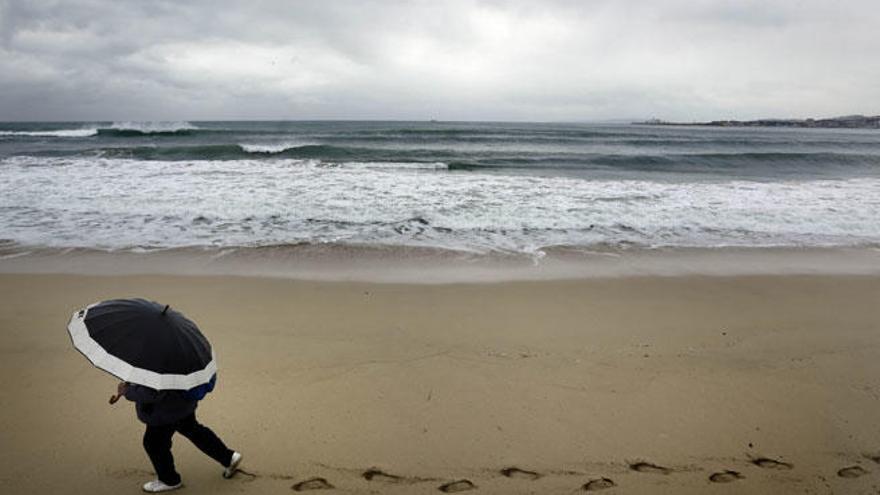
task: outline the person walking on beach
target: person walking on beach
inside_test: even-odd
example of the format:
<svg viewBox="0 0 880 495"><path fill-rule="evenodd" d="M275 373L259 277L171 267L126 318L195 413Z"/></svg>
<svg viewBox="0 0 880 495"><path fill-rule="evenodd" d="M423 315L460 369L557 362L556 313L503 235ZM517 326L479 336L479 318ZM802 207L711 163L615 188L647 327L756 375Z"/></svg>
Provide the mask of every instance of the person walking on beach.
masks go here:
<svg viewBox="0 0 880 495"><path fill-rule="evenodd" d="M143 445L152 463L158 478L145 484L142 490L153 493L174 490L183 486L181 478L175 468L171 450L173 433L177 432L187 438L204 453L225 467L223 478L232 478L242 459L242 455L229 449L213 431L199 423L195 416L198 400L191 394L186 391L169 390L159 391L143 386L125 382L120 382L117 388L117 395L110 399L112 404L122 396L136 404L137 417L147 426L143 439Z"/></svg>
<svg viewBox="0 0 880 495"><path fill-rule="evenodd" d="M222 465L224 479L235 475L243 455L228 448L213 431L197 422L195 412L199 401L214 389L217 381L217 364L213 349L195 323L167 305L139 298L129 299L115 299L97 302L75 312L68 323L68 331L74 347L94 365L121 380L109 402L114 405L122 396L135 403L138 418L147 425L142 443L152 463L158 478L143 485L143 490L151 493L169 491L183 486L171 452L172 436L177 432L186 437L202 451Z"/></svg>

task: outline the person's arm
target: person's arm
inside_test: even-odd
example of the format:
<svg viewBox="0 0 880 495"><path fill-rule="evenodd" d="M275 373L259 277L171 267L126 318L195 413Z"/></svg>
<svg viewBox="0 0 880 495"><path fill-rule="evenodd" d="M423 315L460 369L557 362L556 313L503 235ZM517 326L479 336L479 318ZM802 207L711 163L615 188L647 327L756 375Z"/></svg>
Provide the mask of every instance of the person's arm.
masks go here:
<svg viewBox="0 0 880 495"><path fill-rule="evenodd" d="M153 403L161 401L165 393L151 388L131 383L124 382L120 384L118 391L129 401L144 403Z"/></svg>

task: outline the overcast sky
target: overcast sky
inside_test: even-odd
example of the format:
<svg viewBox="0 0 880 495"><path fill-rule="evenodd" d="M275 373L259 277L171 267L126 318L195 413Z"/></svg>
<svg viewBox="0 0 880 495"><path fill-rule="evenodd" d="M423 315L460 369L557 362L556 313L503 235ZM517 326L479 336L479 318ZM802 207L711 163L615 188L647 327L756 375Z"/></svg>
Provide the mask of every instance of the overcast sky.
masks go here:
<svg viewBox="0 0 880 495"><path fill-rule="evenodd" d="M0 120L378 119L507 120L590 120L654 117L683 120L729 118L832 116L853 113L880 114L880 6L876 0L743 0L521 1L437 0L404 2L355 0L294 1L78 1L0 0Z"/></svg>

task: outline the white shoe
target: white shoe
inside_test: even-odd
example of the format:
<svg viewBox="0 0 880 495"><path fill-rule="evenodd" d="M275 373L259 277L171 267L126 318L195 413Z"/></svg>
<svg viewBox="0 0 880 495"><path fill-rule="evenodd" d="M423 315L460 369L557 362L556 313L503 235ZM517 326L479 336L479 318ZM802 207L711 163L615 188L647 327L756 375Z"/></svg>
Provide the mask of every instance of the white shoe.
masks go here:
<svg viewBox="0 0 880 495"><path fill-rule="evenodd" d="M181 482L175 485L168 485L163 482L159 480L154 480L149 482L148 482L143 485L143 491L151 493L155 493L169 491L181 488L184 484Z"/></svg>
<svg viewBox="0 0 880 495"><path fill-rule="evenodd" d="M223 473L223 477L227 479L233 477L237 470L237 468L240 463L242 459L242 453L234 452L231 458L229 466L225 469Z"/></svg>

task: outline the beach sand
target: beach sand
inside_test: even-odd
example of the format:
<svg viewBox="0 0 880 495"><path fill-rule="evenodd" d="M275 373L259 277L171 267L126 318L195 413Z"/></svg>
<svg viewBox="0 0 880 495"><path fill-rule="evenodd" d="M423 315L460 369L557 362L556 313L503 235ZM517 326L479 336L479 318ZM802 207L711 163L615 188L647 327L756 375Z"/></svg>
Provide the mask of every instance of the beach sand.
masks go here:
<svg viewBox="0 0 880 495"><path fill-rule="evenodd" d="M220 368L218 388L200 406L197 416L244 456L244 472L229 480L221 479L221 469L181 437L175 437L174 453L188 493L289 493L314 476L324 478L340 493L435 493L448 482L467 479L477 488L472 493L576 493L605 477L615 486L601 493L699 494L878 493L880 475L880 277L820 275L628 277L437 285L312 281L222 276L0 274L0 465L0 493L137 493L153 472L140 444L143 430L130 403L107 404L117 380L91 366L70 344L65 326L71 314L86 304L107 298L141 296L169 303L196 321L215 346ZM446 489L469 488L464 482Z"/></svg>

